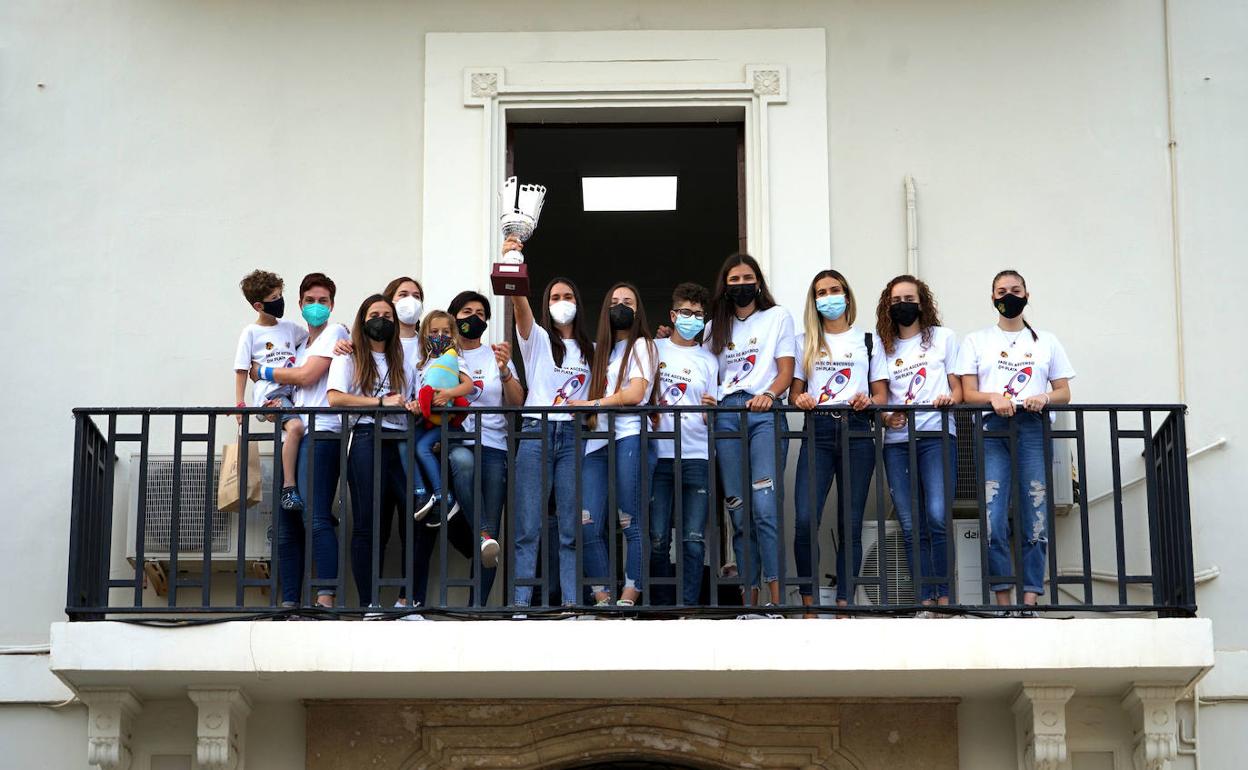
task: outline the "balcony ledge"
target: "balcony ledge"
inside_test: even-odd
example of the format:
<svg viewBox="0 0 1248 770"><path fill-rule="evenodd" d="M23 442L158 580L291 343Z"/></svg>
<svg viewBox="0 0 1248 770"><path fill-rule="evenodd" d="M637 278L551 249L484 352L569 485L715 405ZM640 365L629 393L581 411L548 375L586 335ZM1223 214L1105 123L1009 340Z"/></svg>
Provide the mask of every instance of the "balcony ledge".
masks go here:
<svg viewBox="0 0 1248 770"><path fill-rule="evenodd" d="M181 628L156 628L117 622L55 623L51 630L51 670L71 687L127 686L143 697L181 697L188 686L238 685L258 700L370 698L593 697L665 698L680 697L1005 697L1022 682L1071 684L1083 694L1121 695L1133 682L1195 683L1214 663L1212 624L1208 619L1122 619L1021 619L929 620L925 619L608 621L584 622L232 622Z"/></svg>

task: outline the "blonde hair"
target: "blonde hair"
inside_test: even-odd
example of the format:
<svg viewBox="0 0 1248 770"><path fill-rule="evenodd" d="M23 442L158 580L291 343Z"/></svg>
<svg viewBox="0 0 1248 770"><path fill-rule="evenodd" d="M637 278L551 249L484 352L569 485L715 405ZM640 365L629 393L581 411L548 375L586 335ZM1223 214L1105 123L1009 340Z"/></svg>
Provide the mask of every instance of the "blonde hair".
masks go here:
<svg viewBox="0 0 1248 770"><path fill-rule="evenodd" d="M460 346L460 339L456 329L455 319L447 312L442 310L433 310L423 317L419 331L421 354L418 366L423 369L429 360L432 352L428 339L431 329L432 323L437 320L445 320L449 326L451 341L451 348L458 350Z"/></svg>
<svg viewBox="0 0 1248 770"><path fill-rule="evenodd" d="M832 278L838 281L843 289L846 297L846 308L845 315L848 325L852 327L856 318L856 302L853 292L844 276L836 270L829 269L818 272L812 279L808 289L803 318L805 337L803 349L801 353L804 370L809 378L813 370L815 360L824 355L831 356L823 331L822 317L817 309L815 292L817 283L825 278Z"/></svg>

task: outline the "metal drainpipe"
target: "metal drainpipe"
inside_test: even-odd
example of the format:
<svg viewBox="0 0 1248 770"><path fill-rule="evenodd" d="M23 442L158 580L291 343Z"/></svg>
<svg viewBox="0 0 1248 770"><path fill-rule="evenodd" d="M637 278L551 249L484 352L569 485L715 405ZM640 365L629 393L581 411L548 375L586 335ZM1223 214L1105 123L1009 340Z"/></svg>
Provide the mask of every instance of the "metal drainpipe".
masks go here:
<svg viewBox="0 0 1248 770"><path fill-rule="evenodd" d="M1178 398L1181 403L1186 403L1185 356L1182 281L1177 144L1174 113L1173 56L1170 4L1169 0L1163 0L1163 19L1166 74L1166 90L1170 195L1172 239L1173 279L1174 286L1178 376Z"/></svg>

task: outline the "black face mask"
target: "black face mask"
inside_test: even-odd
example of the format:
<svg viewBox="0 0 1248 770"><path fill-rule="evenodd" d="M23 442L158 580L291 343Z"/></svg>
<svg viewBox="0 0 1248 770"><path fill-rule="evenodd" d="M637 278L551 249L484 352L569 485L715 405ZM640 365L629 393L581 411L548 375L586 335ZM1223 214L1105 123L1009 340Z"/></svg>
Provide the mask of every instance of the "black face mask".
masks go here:
<svg viewBox="0 0 1248 770"><path fill-rule="evenodd" d="M900 302L890 305L888 312L890 319L899 326L908 326L916 321L920 314L920 304L912 302Z"/></svg>
<svg viewBox="0 0 1248 770"><path fill-rule="evenodd" d="M1008 319L1012 319L1018 317L1023 311L1027 303L1027 298L1012 294L1006 294L1001 297L994 300L994 307L1002 316Z"/></svg>
<svg viewBox="0 0 1248 770"><path fill-rule="evenodd" d="M622 304L618 304L610 307L609 312L609 317L610 325L613 331L623 331L631 328L634 322L635 316L634 310L629 306Z"/></svg>
<svg viewBox="0 0 1248 770"><path fill-rule="evenodd" d="M460 335L469 340L475 340L480 338L484 333L488 326L487 321L474 314L464 318L458 319L458 328Z"/></svg>
<svg viewBox="0 0 1248 770"><path fill-rule="evenodd" d="M280 297L272 301L266 301L262 302L263 311L267 314L279 319L283 317L284 313L284 297Z"/></svg>
<svg viewBox="0 0 1248 770"><path fill-rule="evenodd" d="M759 295L759 288L757 283L743 283L728 286L726 293L732 302L739 308L743 308L749 305L755 301Z"/></svg>
<svg viewBox="0 0 1248 770"><path fill-rule="evenodd" d="M364 333L371 339L380 342L386 342L393 338L396 328L393 320L383 316L378 316L364 321L363 328Z"/></svg>

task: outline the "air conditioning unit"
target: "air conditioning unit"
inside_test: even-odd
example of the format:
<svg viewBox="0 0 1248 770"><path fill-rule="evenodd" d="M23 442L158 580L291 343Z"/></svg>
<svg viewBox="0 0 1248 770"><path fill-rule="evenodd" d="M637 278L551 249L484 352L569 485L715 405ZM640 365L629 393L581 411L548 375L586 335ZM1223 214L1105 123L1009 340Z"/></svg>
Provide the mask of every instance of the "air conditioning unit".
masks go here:
<svg viewBox="0 0 1248 770"><path fill-rule="evenodd" d="M909 563L901 526L897 520L885 520L885 535L882 543L879 534L877 521L864 521L862 527L862 560L859 579L874 579L880 577L882 567L887 569L888 600L890 604L915 604L915 592L909 568ZM882 594L879 586L858 584L856 588L856 603L866 605L877 605L881 603ZM852 545L847 541L843 546L848 550Z"/></svg>
<svg viewBox="0 0 1248 770"><path fill-rule="evenodd" d="M956 447L957 458L954 503L955 515L970 515L978 510L977 492L977 474L974 458L974 440L971 411L960 410L953 413L957 432ZM1060 514L1067 513L1075 502L1070 441L1053 440L1052 471L1053 486L1052 493L1055 511ZM1068 430L1073 428L1073 415L1068 412L1058 412L1053 429L1058 430Z"/></svg>
<svg viewBox="0 0 1248 770"><path fill-rule="evenodd" d="M859 577L871 579L879 577L882 559L887 567L887 580L890 604L914 604L916 593L909 567L909 559L900 523L895 520L885 520L885 536L882 545L878 536L878 521L863 521L862 542L863 559ZM979 522L975 520L955 520L949 536L955 539L953 575L957 590L958 603L976 605L982 603L982 576L979 537ZM881 599L879 586L874 585L857 585L856 600L858 604L878 605Z"/></svg>
<svg viewBox="0 0 1248 770"><path fill-rule="evenodd" d="M181 462L178 552L179 564L191 569L203 559L205 494L211 495L209 533L211 558L214 568L233 569L238 555L238 513L217 511L216 497L221 460L217 455L213 460L210 479L208 462L204 458L184 457ZM146 561L169 561L172 542L172 505L174 497L174 464L172 455L148 455L146 487L141 489L139 481L140 454L131 456L129 472L130 488L127 523L126 555L132 562L136 557L136 539L139 499L145 499L144 541L144 557ZM249 561L267 561L271 558L273 471L272 455L261 454L262 500L258 505L248 507L245 559Z"/></svg>

